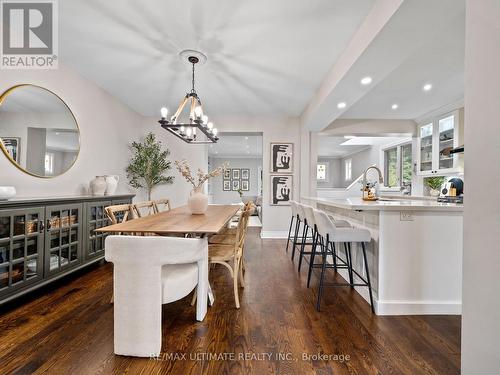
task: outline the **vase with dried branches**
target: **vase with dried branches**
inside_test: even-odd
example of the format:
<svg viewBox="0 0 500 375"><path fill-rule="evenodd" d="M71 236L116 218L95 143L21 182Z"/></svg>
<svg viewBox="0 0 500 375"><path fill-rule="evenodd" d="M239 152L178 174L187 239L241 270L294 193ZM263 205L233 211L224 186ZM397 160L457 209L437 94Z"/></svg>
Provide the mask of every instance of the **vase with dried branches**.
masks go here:
<svg viewBox="0 0 500 375"><path fill-rule="evenodd" d="M180 161L175 161L175 165L180 174L193 186L193 189L188 200L188 207L193 214L204 214L208 207L208 196L203 193L203 184L210 178L217 177L224 173L228 166L226 163L210 172L205 172L199 168L198 169L195 176L193 176L190 166L186 160L182 160Z"/></svg>

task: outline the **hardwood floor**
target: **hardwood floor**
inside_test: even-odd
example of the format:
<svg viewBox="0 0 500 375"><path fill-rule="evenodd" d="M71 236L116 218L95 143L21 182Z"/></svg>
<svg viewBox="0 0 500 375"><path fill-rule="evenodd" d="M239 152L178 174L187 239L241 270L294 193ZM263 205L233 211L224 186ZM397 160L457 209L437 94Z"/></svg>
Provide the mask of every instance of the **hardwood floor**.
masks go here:
<svg viewBox="0 0 500 375"><path fill-rule="evenodd" d="M1 308L0 315L0 373L9 374L265 374L460 374L460 316L427 316L379 317L372 315L368 304L355 292L348 288L326 289L320 314L315 309L316 279L310 289L305 287L306 267L299 276L288 254L284 253L284 240L260 240L256 227L248 237L246 286L241 292L241 310L235 310L230 276L224 267L211 270L211 280L216 296L216 304L210 308L204 322L195 322L195 309L189 305L190 297L163 307L163 355L157 360L115 356L113 352L113 306L109 303L112 290L112 266L108 264L90 269ZM333 356L328 360L303 360L303 353L312 355L320 353ZM349 360L342 361L333 355L349 356ZM207 359L205 353L219 357ZM245 359L239 356L245 354L252 357ZM189 358L197 354L199 360Z"/></svg>

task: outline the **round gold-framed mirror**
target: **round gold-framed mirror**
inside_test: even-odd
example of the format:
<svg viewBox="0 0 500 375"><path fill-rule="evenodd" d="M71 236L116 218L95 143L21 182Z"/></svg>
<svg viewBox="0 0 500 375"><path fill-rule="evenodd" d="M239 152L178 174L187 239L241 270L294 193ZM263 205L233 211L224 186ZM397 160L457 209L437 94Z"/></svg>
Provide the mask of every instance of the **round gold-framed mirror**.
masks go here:
<svg viewBox="0 0 500 375"><path fill-rule="evenodd" d="M0 147L5 155L17 168L30 175L42 178L50 178L58 176L69 170L77 160L80 150L80 130L76 119L70 108L58 95L43 87L31 84L20 84L7 89L0 97Z"/></svg>

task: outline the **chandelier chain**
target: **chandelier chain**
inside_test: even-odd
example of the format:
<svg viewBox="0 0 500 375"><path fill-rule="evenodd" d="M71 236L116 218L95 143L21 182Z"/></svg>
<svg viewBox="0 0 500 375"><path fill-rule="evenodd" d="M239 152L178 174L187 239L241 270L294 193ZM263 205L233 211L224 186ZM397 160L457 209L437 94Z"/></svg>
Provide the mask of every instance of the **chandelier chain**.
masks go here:
<svg viewBox="0 0 500 375"><path fill-rule="evenodd" d="M195 90L195 63L192 63L192 88L191 92L193 93L197 92Z"/></svg>

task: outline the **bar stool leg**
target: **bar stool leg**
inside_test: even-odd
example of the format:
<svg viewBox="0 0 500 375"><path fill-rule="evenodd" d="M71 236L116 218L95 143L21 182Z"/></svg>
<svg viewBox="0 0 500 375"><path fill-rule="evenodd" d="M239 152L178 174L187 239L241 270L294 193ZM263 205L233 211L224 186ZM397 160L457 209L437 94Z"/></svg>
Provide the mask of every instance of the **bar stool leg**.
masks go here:
<svg viewBox="0 0 500 375"><path fill-rule="evenodd" d="M367 261L366 253L365 244L364 242L361 243L362 247L363 255L365 266L367 282L369 290L369 292L371 307L372 313L375 314L374 307L372 291L370 278L369 273L369 269Z"/></svg>
<svg viewBox="0 0 500 375"><path fill-rule="evenodd" d="M301 245L299 249L299 260L302 256L303 251L305 244L305 240L307 236L308 228L307 222L305 219L303 222L303 227L302 236ZM292 257L292 261L294 259L293 255Z"/></svg>
<svg viewBox="0 0 500 375"><path fill-rule="evenodd" d="M292 258L291 257L292 261L294 258L297 242L298 237L298 233L300 229L300 221L297 217L296 224L295 233L294 238L293 245Z"/></svg>
<svg viewBox="0 0 500 375"><path fill-rule="evenodd" d="M292 216L290 222L289 230L288 235L287 243L286 248L286 252L288 252L288 249L291 238L290 236L292 231L292 227L294 219L294 216Z"/></svg>
<svg viewBox="0 0 500 375"><path fill-rule="evenodd" d="M322 243L321 249L322 253L322 267L318 292L317 305L317 311L320 311L320 307L324 286L323 287L324 282L324 278L326 267L326 249L328 245L329 241L329 238L327 234L327 238Z"/></svg>
<svg viewBox="0 0 500 375"><path fill-rule="evenodd" d="M306 230L305 236L303 239L303 244L302 244L300 256L298 266L298 272L300 272L301 268L302 261L304 256L305 248L305 244L307 237L307 236L309 229L309 225ZM313 229L311 227L312 236L313 240L312 247L314 247L315 246L314 241L315 234Z"/></svg>
<svg viewBox="0 0 500 375"><path fill-rule="evenodd" d="M316 250L317 245L320 240L320 236L318 232L316 230L315 241L315 246L314 244L312 250L311 254L309 268L308 273L307 284L307 288L309 288L312 274L312 270L314 265L314 262Z"/></svg>
<svg viewBox="0 0 500 375"><path fill-rule="evenodd" d="M349 282L351 285L351 289L354 282L353 280L352 265L352 257L350 249L350 243L344 243L344 247L346 255L346 259L348 268Z"/></svg>
<svg viewBox="0 0 500 375"><path fill-rule="evenodd" d="M337 267L336 250L335 243L333 242L331 243L332 247L333 257L333 261L334 271L337 272Z"/></svg>

